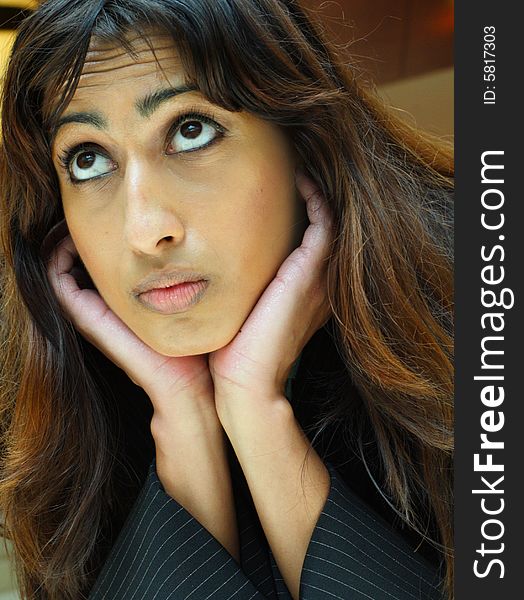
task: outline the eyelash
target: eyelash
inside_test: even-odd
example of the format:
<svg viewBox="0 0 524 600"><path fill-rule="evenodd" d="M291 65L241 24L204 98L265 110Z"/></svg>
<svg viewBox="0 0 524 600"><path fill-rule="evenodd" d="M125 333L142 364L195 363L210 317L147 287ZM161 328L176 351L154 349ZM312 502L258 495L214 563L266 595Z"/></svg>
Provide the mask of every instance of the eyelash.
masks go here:
<svg viewBox="0 0 524 600"><path fill-rule="evenodd" d="M171 154L186 154L206 149L222 138L226 134L227 130L221 125L217 121L213 114L204 110L191 108L176 117L169 129L167 136L167 140L171 141L179 127L186 121L197 120L212 126L216 129L218 135L209 142L192 150L185 150ZM70 182L75 185L85 184L106 176L107 174L100 175L84 180L78 180L73 178L70 171L71 163L77 154L90 150L94 150L105 157L109 158L107 154L98 144L88 143L82 143L63 150L58 156L61 167L65 170Z"/></svg>

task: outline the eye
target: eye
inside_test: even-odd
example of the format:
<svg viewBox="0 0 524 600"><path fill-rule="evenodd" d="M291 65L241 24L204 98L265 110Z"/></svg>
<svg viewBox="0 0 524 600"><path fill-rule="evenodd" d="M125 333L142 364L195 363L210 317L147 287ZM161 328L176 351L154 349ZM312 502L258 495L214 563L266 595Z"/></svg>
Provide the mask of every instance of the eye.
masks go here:
<svg viewBox="0 0 524 600"><path fill-rule="evenodd" d="M77 182L87 181L110 173L115 170L116 164L104 153L95 147L77 146L60 158L61 162L68 172L72 181Z"/></svg>
<svg viewBox="0 0 524 600"><path fill-rule="evenodd" d="M170 139L166 152L168 154L173 154L193 151L205 148L210 145L223 135L225 129L215 121L206 115L195 113L182 115L173 126L174 133Z"/></svg>

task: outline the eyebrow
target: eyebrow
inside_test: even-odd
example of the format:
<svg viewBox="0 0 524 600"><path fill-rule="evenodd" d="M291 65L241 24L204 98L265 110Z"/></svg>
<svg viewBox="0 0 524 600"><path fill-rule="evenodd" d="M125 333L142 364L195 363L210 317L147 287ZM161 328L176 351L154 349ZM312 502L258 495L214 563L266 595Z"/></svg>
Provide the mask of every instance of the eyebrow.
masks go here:
<svg viewBox="0 0 524 600"><path fill-rule="evenodd" d="M101 113L95 112L74 112L63 116L58 121L53 132L53 137L55 137L59 128L69 123L78 123L91 125L99 129L107 129L107 122Z"/></svg>
<svg viewBox="0 0 524 600"><path fill-rule="evenodd" d="M199 91L196 86L183 85L183 86L164 88L148 94L139 99L135 103L135 107L140 116L144 118L149 118L163 103L172 98L181 94L193 91ZM73 112L60 117L52 134L53 139L61 127L70 123L77 123L90 125L98 129L108 129L108 123L104 116L98 112Z"/></svg>
<svg viewBox="0 0 524 600"><path fill-rule="evenodd" d="M135 103L135 107L139 114L144 118L148 118L158 109L161 104L170 99L181 94L198 90L197 86L191 86L184 85L177 87L171 87L155 91L139 99Z"/></svg>

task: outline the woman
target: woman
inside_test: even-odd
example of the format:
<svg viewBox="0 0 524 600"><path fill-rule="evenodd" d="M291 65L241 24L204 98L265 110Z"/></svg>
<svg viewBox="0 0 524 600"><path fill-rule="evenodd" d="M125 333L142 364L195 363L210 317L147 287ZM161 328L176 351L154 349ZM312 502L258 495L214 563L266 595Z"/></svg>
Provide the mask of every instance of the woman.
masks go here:
<svg viewBox="0 0 524 600"><path fill-rule="evenodd" d="M112 0L89 3L72 0L48 0L20 27L6 78L2 111L2 233L3 255L2 475L0 493L5 536L10 538L23 597L57 598L439 598L452 596L452 330L451 217L452 163L449 151L390 116L294 0Z"/></svg>

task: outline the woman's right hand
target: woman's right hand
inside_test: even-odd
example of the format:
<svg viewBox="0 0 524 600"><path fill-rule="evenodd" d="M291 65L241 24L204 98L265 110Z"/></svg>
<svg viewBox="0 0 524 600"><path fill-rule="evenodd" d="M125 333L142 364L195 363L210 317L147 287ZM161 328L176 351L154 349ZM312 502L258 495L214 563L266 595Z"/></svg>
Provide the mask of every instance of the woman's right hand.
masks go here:
<svg viewBox="0 0 524 600"><path fill-rule="evenodd" d="M167 357L159 354L143 342L118 318L95 289L78 284L86 274L74 268L78 253L70 234L54 245L48 264L48 277L61 306L80 333L126 373L134 383L142 387L149 397L154 409L151 427L156 449L156 472L166 492L188 510L238 561L239 554L238 537L231 479L227 455L226 438L215 408L213 381L207 364L207 355L179 357Z"/></svg>
<svg viewBox="0 0 524 600"><path fill-rule="evenodd" d="M181 395L192 395L195 409L207 409L215 411L213 385L207 362L207 355L201 355L181 357L167 357L156 352L137 337L108 306L96 289L83 288L79 285L82 275L75 267L78 252L69 234L55 246L48 262L48 276L51 284L63 309L79 332L127 374L134 383L143 388L153 403L157 416L169 413L171 399ZM190 415L180 415L187 423Z"/></svg>

